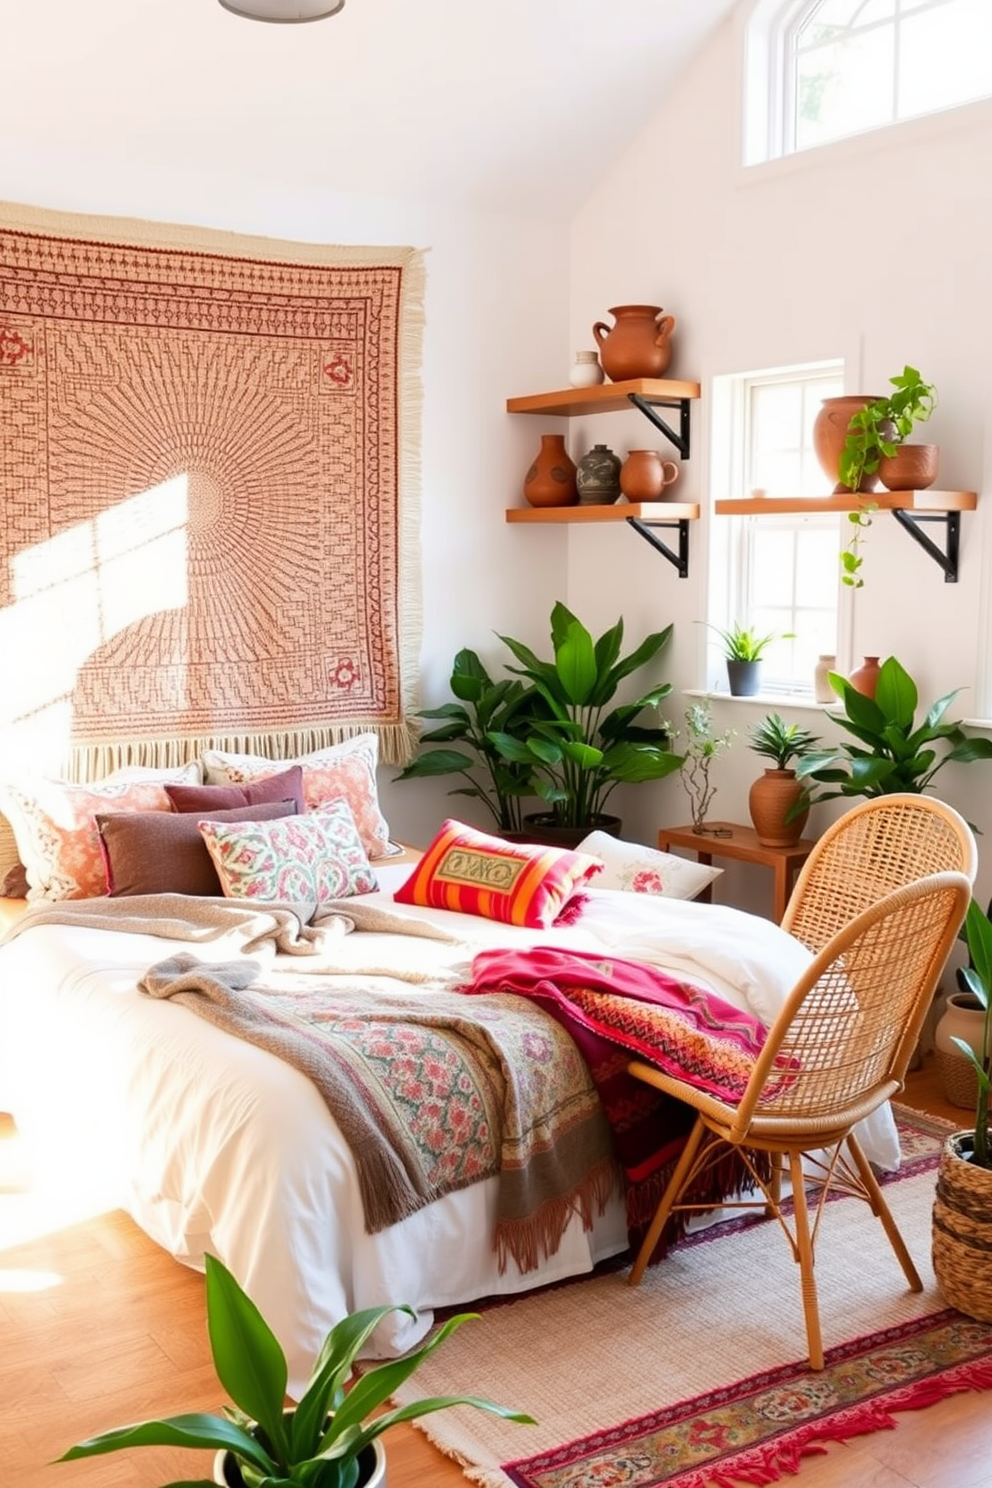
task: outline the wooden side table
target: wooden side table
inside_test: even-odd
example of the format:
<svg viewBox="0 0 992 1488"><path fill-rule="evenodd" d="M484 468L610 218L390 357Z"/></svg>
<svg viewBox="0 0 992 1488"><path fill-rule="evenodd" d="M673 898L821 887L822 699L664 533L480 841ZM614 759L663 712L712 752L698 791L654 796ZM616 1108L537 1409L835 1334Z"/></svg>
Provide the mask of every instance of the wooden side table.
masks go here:
<svg viewBox="0 0 992 1488"><path fill-rule="evenodd" d="M703 834L696 833L691 825L659 829L657 846L664 852L676 847L695 851L698 862L710 866L716 857L762 865L771 868L773 873L773 917L776 923L781 922L796 875L815 844L815 839L800 839L795 845L787 847L771 847L760 844L753 827L727 822L709 822L710 830ZM711 899L711 887L697 897L707 902Z"/></svg>

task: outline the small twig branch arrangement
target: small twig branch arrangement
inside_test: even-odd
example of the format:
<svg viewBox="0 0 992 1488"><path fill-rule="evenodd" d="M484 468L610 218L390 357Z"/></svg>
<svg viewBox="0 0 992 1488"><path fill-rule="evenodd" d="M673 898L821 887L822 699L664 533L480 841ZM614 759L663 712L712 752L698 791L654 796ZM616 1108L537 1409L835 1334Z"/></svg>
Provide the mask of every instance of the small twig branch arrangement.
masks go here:
<svg viewBox="0 0 992 1488"><path fill-rule="evenodd" d="M680 773L680 778L690 800L693 831L701 834L714 831L706 826L706 820L716 789L710 778L710 771L716 759L729 748L736 731L730 728L716 737L713 733L712 718L710 705L708 701L692 704L685 712L685 751Z"/></svg>

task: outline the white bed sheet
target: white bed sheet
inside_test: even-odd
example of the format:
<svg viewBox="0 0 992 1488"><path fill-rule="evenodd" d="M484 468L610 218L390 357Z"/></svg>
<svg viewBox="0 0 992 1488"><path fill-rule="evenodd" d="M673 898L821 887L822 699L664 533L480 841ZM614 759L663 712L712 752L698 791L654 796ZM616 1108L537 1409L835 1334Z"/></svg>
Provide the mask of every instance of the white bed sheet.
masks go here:
<svg viewBox="0 0 992 1488"><path fill-rule="evenodd" d="M433 1308L518 1291L583 1272L627 1245L623 1206L618 1198L588 1233L573 1219L555 1256L524 1276L511 1264L501 1276L493 1252L496 1179L453 1193L377 1235L365 1234L354 1162L334 1120L311 1081L268 1052L232 1037L181 1006L144 997L135 985L150 965L191 945L154 937L74 926L36 925L0 947L0 1084L28 1141L69 1150L153 1239L178 1259L201 1269L207 1251L229 1264L274 1328L289 1358L291 1389L299 1390L328 1328L349 1309L405 1301L417 1308L416 1322L399 1315L376 1335L375 1352L382 1357L409 1348L429 1329ZM596 889L576 925L551 931L524 931L449 912L394 908L456 934L463 944L445 950L455 972L484 946L550 944L638 958L704 984L769 1021L809 958L805 949L769 921L728 908ZM887 1106L860 1132L871 1160L896 1167L900 1156L894 1123ZM381 889L366 901L392 903L391 889L410 870L386 865L380 871ZM204 943L194 950L204 960L227 958L230 946ZM396 956L396 937L379 937L388 956ZM362 935L365 958L373 936Z"/></svg>

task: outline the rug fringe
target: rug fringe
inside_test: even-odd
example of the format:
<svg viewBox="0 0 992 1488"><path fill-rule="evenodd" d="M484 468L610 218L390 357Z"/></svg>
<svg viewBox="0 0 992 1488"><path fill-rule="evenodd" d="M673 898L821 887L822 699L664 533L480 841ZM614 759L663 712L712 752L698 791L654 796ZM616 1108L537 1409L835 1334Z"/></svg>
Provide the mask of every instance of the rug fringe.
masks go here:
<svg viewBox="0 0 992 1488"><path fill-rule="evenodd" d="M992 1389L992 1359L983 1359L960 1365L939 1376L919 1381L887 1396L885 1400L867 1400L790 1430L786 1438L744 1451L739 1455L728 1458L722 1466L713 1465L678 1475L670 1480L672 1488L739 1488L743 1484L760 1488L780 1481L784 1474L796 1475L800 1470L802 1458L826 1453L830 1442L842 1442L878 1431L897 1429L897 1413L923 1409L968 1390L978 1391Z"/></svg>

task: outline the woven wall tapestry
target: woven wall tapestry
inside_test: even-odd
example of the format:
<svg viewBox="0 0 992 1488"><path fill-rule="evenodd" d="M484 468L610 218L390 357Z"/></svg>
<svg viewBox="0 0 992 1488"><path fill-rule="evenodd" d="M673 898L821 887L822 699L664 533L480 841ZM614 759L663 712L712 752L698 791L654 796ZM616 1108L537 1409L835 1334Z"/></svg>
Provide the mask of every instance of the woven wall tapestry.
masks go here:
<svg viewBox="0 0 992 1488"><path fill-rule="evenodd" d="M0 713L6 738L33 739L61 728L67 769L85 779L126 762L166 764L193 757L206 744L285 757L368 729L378 733L384 761L405 760L420 630L418 506L423 254L409 248L324 247L164 225L61 215L0 204L0 626Z"/></svg>

